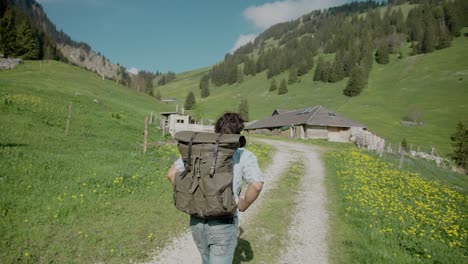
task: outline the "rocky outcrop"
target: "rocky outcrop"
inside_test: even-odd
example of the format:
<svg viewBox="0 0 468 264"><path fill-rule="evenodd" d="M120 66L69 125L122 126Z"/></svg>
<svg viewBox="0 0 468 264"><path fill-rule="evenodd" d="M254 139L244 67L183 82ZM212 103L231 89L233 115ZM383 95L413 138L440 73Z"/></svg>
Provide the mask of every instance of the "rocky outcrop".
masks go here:
<svg viewBox="0 0 468 264"><path fill-rule="evenodd" d="M65 44L58 44L58 48L67 59L74 64L87 69L107 78L113 79L118 78L119 66L112 63L107 59L91 50L86 50L86 49Z"/></svg>
<svg viewBox="0 0 468 264"><path fill-rule="evenodd" d="M3 58L1 55L0 58L0 70L8 69L12 69L16 68L17 65L23 62L23 60L18 58Z"/></svg>

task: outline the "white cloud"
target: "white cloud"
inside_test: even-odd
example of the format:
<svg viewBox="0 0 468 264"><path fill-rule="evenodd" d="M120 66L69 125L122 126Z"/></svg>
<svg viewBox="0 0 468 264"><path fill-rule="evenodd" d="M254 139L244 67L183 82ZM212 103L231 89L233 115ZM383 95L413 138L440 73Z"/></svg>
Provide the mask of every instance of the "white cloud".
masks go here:
<svg viewBox="0 0 468 264"><path fill-rule="evenodd" d="M139 71L136 67L132 67L126 71L130 73L131 73L135 75L137 75Z"/></svg>
<svg viewBox="0 0 468 264"><path fill-rule="evenodd" d="M284 0L282 1L278 1L257 6L251 6L244 10L243 14L246 19L254 24L259 30L264 30L275 24L296 19L302 15L310 12L314 10L322 9L341 4L350 1L342 0Z"/></svg>
<svg viewBox="0 0 468 264"><path fill-rule="evenodd" d="M350 0L281 0L257 6L250 6L243 11L243 15L247 21L251 22L257 29L262 31L275 24L296 19L302 15L310 12L314 10L322 9L350 2ZM230 52L233 53L236 49L249 42L254 40L257 35L255 34L247 34L239 36L239 37Z"/></svg>
<svg viewBox="0 0 468 264"><path fill-rule="evenodd" d="M240 35L237 40L233 47L231 48L230 53L232 53L239 48L244 45L250 42L253 42L257 35L258 34L248 34L246 35Z"/></svg>

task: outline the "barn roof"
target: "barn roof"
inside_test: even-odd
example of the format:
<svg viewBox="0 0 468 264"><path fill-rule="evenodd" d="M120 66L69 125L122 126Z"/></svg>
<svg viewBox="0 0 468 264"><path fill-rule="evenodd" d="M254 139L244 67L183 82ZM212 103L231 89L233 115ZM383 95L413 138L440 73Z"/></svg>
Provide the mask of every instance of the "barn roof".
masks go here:
<svg viewBox="0 0 468 264"><path fill-rule="evenodd" d="M358 127L367 128L367 127L359 123L338 114L319 105L319 106L310 107L298 110L293 110L282 112L275 110L272 116L262 119L246 127L246 130L266 128L277 128L285 126L298 125L328 126L331 127Z"/></svg>
<svg viewBox="0 0 468 264"><path fill-rule="evenodd" d="M275 115L283 114L288 112L297 111L295 110L291 110L279 109L275 109L272 114L272 116Z"/></svg>

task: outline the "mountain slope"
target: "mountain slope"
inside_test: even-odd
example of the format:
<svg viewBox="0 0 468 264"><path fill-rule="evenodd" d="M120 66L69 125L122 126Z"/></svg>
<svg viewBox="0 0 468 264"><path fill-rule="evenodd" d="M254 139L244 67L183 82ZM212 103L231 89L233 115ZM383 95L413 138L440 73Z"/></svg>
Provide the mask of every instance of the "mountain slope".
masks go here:
<svg viewBox="0 0 468 264"><path fill-rule="evenodd" d="M24 13L28 18L30 23L34 28L36 37L40 37L41 42L47 42L47 45L59 50L58 58L62 59L62 56L71 63L87 69L107 78L123 80L123 73L125 70L121 68L121 66L114 64L100 54L94 52L88 44L81 42L77 42L71 39L67 34L62 31L58 31L55 26L50 20L40 4L34 0L3 0L2 7L17 8L15 9L21 13L16 12L17 19L18 21L18 16L22 21ZM46 56L46 59L51 59Z"/></svg>
<svg viewBox="0 0 468 264"><path fill-rule="evenodd" d="M159 88L164 96L178 98L179 103L183 103L189 90L196 94L198 103L205 112L205 116L213 120L224 111L236 111L241 99L247 98L250 106L250 119L259 119L270 115L275 108L286 109L296 109L319 104L365 124L373 131L396 144L404 138L410 143L429 149L433 146L444 155L450 151L449 137L454 131L458 121L468 121L468 106L466 102L468 97L468 37L459 37L454 40L451 47L428 54L412 56L405 55L401 60L392 55L390 64L386 65L374 63L369 79L369 83L360 96L351 98L344 96L342 92L347 79L334 83L313 82L313 69L307 74L301 77L299 83L288 86L289 92L281 96L274 92L268 92L271 80L267 80L265 72L252 77L245 77L241 84L217 86L210 85L211 96L201 100L198 86L200 73L182 81L177 79L165 86ZM423 126L405 126L399 122L413 111L420 112ZM278 82L283 78L287 79L289 73L285 72L274 78Z"/></svg>

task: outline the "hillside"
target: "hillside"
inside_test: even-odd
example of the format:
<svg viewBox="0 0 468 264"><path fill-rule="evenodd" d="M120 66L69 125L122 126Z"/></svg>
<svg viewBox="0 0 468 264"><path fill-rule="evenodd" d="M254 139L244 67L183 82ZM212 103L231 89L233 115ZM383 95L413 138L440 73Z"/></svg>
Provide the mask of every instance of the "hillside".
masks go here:
<svg viewBox="0 0 468 264"><path fill-rule="evenodd" d="M467 99L468 95L468 37L459 37L453 41L451 47L431 53L409 56L406 52L401 60L392 54L389 65L381 65L374 62L369 78L369 83L360 96L350 98L343 95L342 91L348 79L333 83L313 82L313 70L300 78L300 82L288 86L289 92L281 96L274 92L268 92L271 80L267 80L265 71L253 77L245 75L243 82L239 84L216 86L210 85L211 95L204 99L200 99L199 81L204 72L198 70L182 74L183 79L178 78L173 82L159 88L164 97L178 97L179 104L183 104L186 95L190 89L196 94L197 102L205 112L206 117L213 120L224 111L236 111L242 98L248 98L251 120L259 119L270 115L275 108L286 109L296 109L319 104L365 124L377 134L396 143L406 138L408 142L429 149L432 145L443 155L450 151L449 137L454 131L458 121L467 121L468 111ZM412 112L417 112L421 115L423 126L404 126L399 122ZM287 71L274 78L278 81L289 78Z"/></svg>
<svg viewBox="0 0 468 264"><path fill-rule="evenodd" d="M120 82L129 77L124 75L125 69L119 65L113 63L104 56L94 51L87 43L74 41L63 31L59 31L48 17L40 3L34 0L2 0L0 3L0 21L3 21L6 27L6 15L11 18L8 25L12 27L10 31L15 32L20 27L26 27L28 31L28 38L27 45L35 44L34 48L28 46L25 50L32 50L36 49L36 52L27 54L23 51L21 46L27 44L4 41L0 41L0 52L4 52L9 56L21 57L25 59L51 59L65 61L97 73L110 79L118 79ZM7 28L0 30L0 34L11 36Z"/></svg>
<svg viewBox="0 0 468 264"><path fill-rule="evenodd" d="M0 191L0 263L73 263L121 263L124 258L142 258L156 247L163 245L165 240L182 227L181 215L176 212L171 203L172 190L166 183L164 173L176 157L171 149L151 144L146 155L142 152L144 118L152 112L172 110L172 106L162 104L148 95L134 91L108 80L103 80L95 74L75 66L54 61L27 61L14 70L0 72ZM155 128L156 121L149 129L150 142L161 140L161 136ZM66 112L71 101L72 107L69 132L65 137ZM168 228L158 229L166 217L180 220L165 224ZM146 238L151 232L156 238L153 243ZM121 231L132 226L132 232Z"/></svg>

